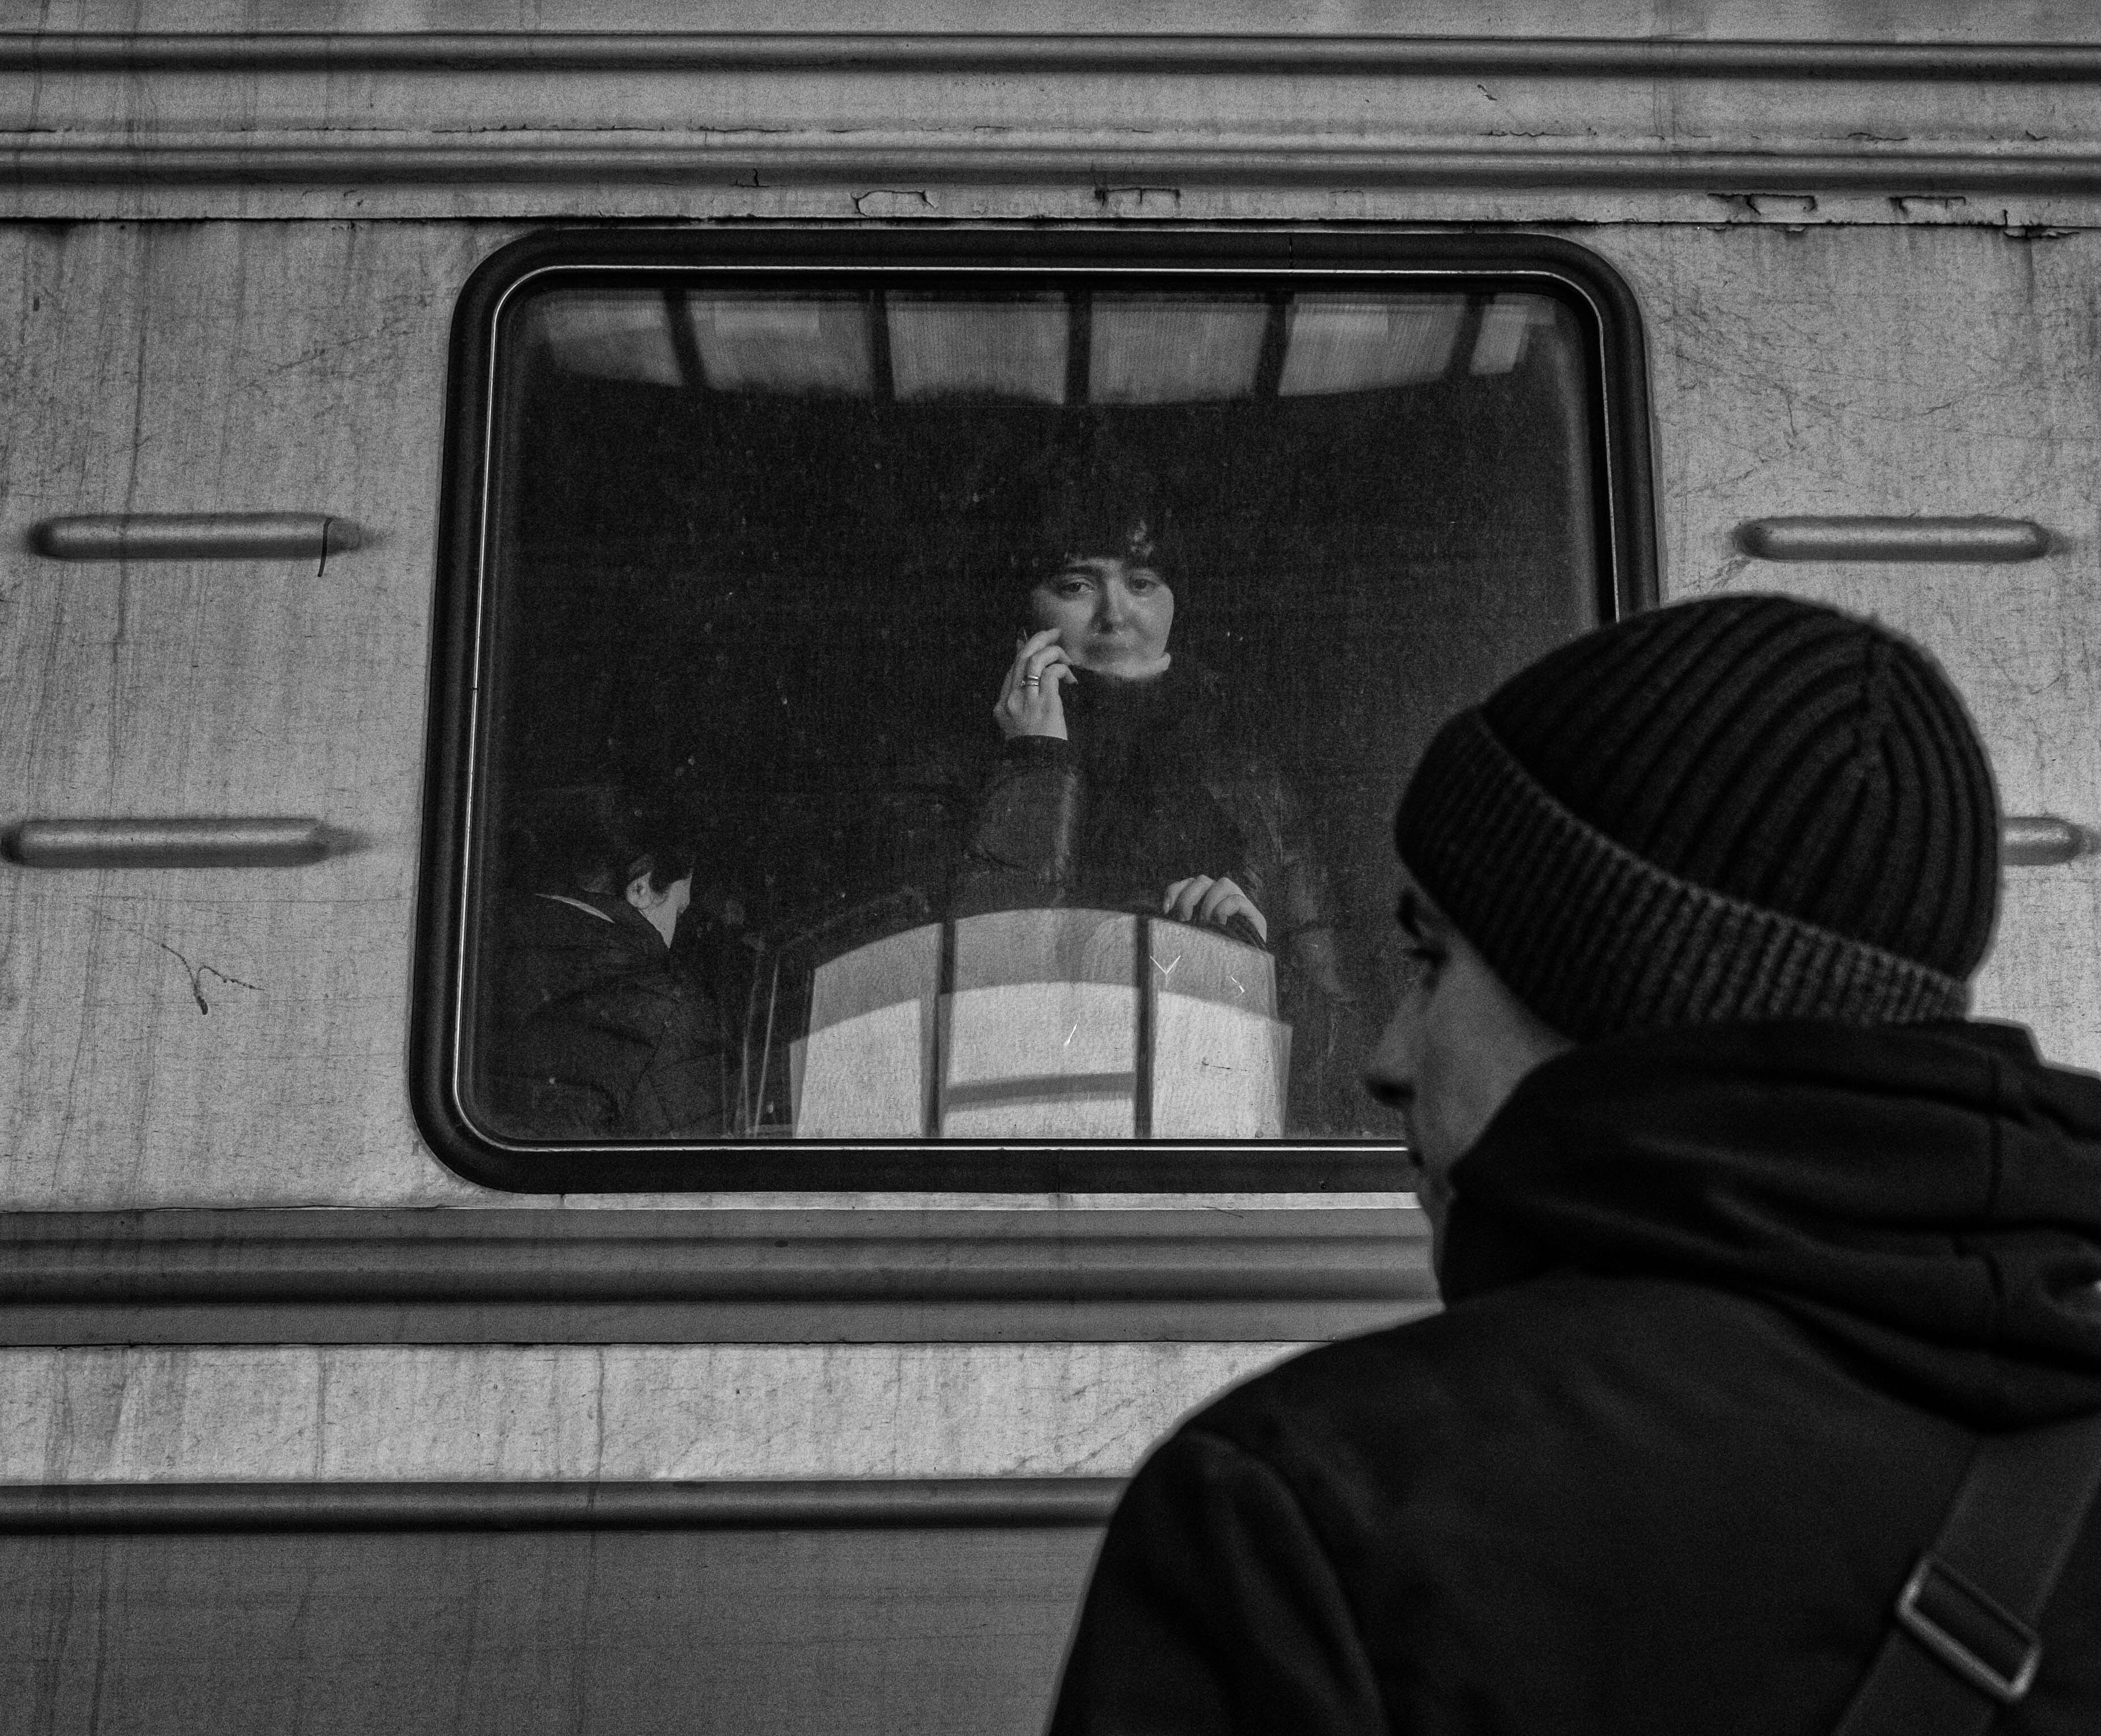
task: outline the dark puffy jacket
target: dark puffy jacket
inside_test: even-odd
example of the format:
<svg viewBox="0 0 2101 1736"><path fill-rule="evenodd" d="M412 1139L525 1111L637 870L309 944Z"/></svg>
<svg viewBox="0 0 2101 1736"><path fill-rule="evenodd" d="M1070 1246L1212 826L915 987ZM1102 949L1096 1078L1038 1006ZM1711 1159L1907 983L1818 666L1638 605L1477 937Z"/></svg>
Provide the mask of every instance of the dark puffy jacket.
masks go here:
<svg viewBox="0 0 2101 1736"><path fill-rule="evenodd" d="M1232 879L1267 920L1266 943L1242 916L1228 925L1241 940L1267 945L1278 958L1281 1014L1294 1027L1288 1123L1294 1133L1356 1129L1365 1118L1356 1064L1370 1038L1338 963L1331 890L1286 781L1226 702L1222 682L1210 671L1176 665L1156 682L1120 682L1081 671L1064 699L1073 739L1021 736L1008 741L984 786L956 875L949 908L957 917L1023 907L1076 906L1157 914L1169 886L1199 874Z"/></svg>
<svg viewBox="0 0 2101 1736"><path fill-rule="evenodd" d="M1250 743L1225 703L1221 682L1210 672L1174 667L1154 682L1108 681L1084 670L1064 691L1071 740L1021 736L1008 742L989 780L966 848L953 903L957 914L1059 903L1157 912L1167 886L1198 874L1232 878L1267 918L1272 947L1316 933L1324 939L1334 919L1325 884L1281 775Z"/></svg>
<svg viewBox="0 0 2101 1736"><path fill-rule="evenodd" d="M1979 1025L1865 1031L1796 1023L1639 1033L1574 1049L1531 1075L1455 1171L1440 1316L1310 1353L1223 1397L1179 1429L1141 1469L1109 1530L1068 1660L1053 1732L1582 1733L1822 1736L1836 1723L1882 1638L1896 1592L1944 1518L1979 1436L2101 1411L2101 1080L2041 1066L2023 1032ZM1993 1729L2066 1736L2101 1730L2101 1523L2089 1523L2043 1621L2044 1663L2034 1690Z"/></svg>
<svg viewBox="0 0 2101 1736"><path fill-rule="evenodd" d="M579 897L576 904L543 895L523 897L503 914L493 1029L482 1052L492 1103L506 1133L538 1138L649 1138L682 1134L714 1135L721 1131L723 1041L713 1005L677 967L659 933L621 899Z"/></svg>

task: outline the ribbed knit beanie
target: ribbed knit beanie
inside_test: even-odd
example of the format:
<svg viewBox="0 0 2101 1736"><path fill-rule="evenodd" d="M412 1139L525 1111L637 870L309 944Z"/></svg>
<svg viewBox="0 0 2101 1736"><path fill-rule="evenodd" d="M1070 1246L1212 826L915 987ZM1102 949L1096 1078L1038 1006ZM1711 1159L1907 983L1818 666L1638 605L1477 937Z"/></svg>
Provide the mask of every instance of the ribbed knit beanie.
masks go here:
<svg viewBox="0 0 2101 1736"><path fill-rule="evenodd" d="M1865 1026L1960 1017L1994 925L1998 882L1998 814L1988 760L1957 696L1923 652L1878 625L1785 598L1730 596L1642 613L1587 634L1540 659L1435 735L1404 793L1395 826L1400 857L1411 873L1521 1001L1558 1031L1581 1042L1638 1027L1813 1017Z"/></svg>

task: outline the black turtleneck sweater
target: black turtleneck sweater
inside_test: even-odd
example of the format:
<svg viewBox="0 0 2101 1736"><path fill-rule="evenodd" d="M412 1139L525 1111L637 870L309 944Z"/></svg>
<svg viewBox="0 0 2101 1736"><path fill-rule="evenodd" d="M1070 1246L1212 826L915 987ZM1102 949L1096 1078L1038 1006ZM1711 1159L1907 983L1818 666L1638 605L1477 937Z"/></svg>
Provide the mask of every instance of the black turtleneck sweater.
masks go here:
<svg viewBox="0 0 2101 1736"><path fill-rule="evenodd" d="M1820 1736L1834 1725L1882 1640L1898 1587L1938 1530L1979 1435L2101 1411L2101 1080L2041 1066L2022 1032L1975 1024L1860 1030L1804 1022L1636 1033L1571 1050L1532 1074L1454 1171L1440 1316L1307 1354L1227 1394L1180 1429L1140 1470L1110 1528L1068 1658L1053 1736L1112 1732L1699 1733ZM2013 1736L2101 1730L2101 1521L2077 1548L2043 1622L2044 1665L2030 1697L1993 1726Z"/></svg>

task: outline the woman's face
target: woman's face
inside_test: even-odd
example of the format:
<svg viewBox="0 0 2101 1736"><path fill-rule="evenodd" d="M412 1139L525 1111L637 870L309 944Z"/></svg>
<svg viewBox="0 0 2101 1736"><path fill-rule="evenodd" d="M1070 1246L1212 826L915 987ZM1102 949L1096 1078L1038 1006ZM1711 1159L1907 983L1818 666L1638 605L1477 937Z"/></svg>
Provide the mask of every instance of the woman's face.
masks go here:
<svg viewBox="0 0 2101 1736"><path fill-rule="evenodd" d="M1112 678L1139 678L1160 673L1166 666L1168 639L1175 611L1173 593L1153 568L1117 556L1076 558L1037 585L1030 594L1033 619L1037 629L1058 628L1061 645L1075 666Z"/></svg>

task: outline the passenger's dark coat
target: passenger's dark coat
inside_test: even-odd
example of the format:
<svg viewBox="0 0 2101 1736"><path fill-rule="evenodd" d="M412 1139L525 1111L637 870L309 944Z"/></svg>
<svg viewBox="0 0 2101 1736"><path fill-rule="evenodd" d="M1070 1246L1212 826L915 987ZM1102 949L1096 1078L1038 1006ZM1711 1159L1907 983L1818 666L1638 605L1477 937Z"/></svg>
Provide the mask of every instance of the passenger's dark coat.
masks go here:
<svg viewBox="0 0 2101 1736"><path fill-rule="evenodd" d="M578 895L575 900L529 895L504 913L493 1036L484 1052L493 1102L508 1133L545 1138L646 1138L681 1134L714 1135L721 1130L722 1035L715 1008L680 970L654 926L623 900Z"/></svg>
<svg viewBox="0 0 2101 1736"><path fill-rule="evenodd" d="M1175 664L1158 680L1127 683L1082 671L1063 694L1072 739L1023 736L1009 740L984 786L957 873L950 906L954 915L1058 904L1158 914L1170 885L1198 875L1232 879L1267 920L1266 944L1279 960L1281 1012L1294 1027L1289 1123L1296 1133L1354 1127L1365 1102L1355 1076L1366 1034L1351 1030L1354 998L1338 968L1331 889L1288 784L1213 671ZM1228 925L1240 939L1256 943L1258 931L1241 916Z"/></svg>
<svg viewBox="0 0 2101 1736"><path fill-rule="evenodd" d="M1055 1736L1113 1732L1584 1733L1824 1736L1863 1677L1908 1570L1936 1533L1979 1435L2101 1411L2101 1080L2041 1067L2022 1033L1984 1025L1865 1031L1798 1023L1638 1033L1572 1050L1529 1076L1456 1171L1440 1316L1311 1353L1224 1397L1181 1429L1142 1469L1110 1528L1067 1666ZM1995 1731L2101 1731L2101 1522L2075 1550L2042 1627L2045 1661L2034 1691Z"/></svg>
<svg viewBox="0 0 2101 1736"><path fill-rule="evenodd" d="M1157 913L1169 885L1198 875L1232 878L1267 919L1272 947L1333 923L1325 888L1282 778L1233 715L1215 674L1174 665L1157 680L1126 683L1082 672L1063 691L1071 740L1022 735L1008 742L987 784L965 852L953 903L957 913L1064 903Z"/></svg>

